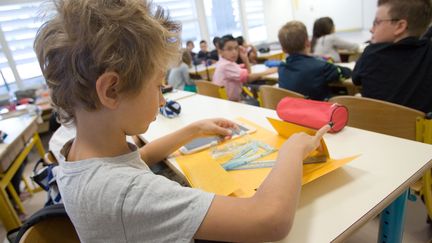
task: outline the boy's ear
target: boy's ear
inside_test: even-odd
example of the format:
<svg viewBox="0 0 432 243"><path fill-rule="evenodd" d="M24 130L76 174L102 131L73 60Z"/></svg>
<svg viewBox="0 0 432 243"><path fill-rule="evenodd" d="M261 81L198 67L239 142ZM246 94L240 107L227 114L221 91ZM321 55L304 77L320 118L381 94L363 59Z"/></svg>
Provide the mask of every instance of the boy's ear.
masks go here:
<svg viewBox="0 0 432 243"><path fill-rule="evenodd" d="M116 72L106 72L99 76L99 77L96 82L96 89L98 97L102 105L109 109L114 109L118 107L119 102L118 85L120 81L120 77L119 76Z"/></svg>
<svg viewBox="0 0 432 243"><path fill-rule="evenodd" d="M402 19L398 21L397 20L396 27L396 28L394 32L395 36L401 36L408 31L408 25L407 20L403 19Z"/></svg>

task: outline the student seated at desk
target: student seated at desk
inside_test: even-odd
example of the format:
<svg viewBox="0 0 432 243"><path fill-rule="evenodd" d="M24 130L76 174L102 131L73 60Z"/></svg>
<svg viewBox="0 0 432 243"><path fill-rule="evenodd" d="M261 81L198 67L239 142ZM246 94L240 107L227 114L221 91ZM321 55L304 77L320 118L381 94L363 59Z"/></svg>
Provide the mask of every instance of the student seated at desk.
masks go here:
<svg viewBox="0 0 432 243"><path fill-rule="evenodd" d="M210 59L216 62L213 63L216 63L219 59L219 50L218 52L219 48L218 45L219 45L220 37L214 37L212 42L213 42L215 49L210 52Z"/></svg>
<svg viewBox="0 0 432 243"><path fill-rule="evenodd" d="M189 73L189 69L192 65L192 58L188 50L184 49L183 51L182 49L182 57L180 61L178 66L171 69L170 69L168 77L168 84L172 85L174 89L182 90L195 91L196 91L196 88L194 84L194 81L190 78Z"/></svg>
<svg viewBox="0 0 432 243"><path fill-rule="evenodd" d="M251 73L251 66L249 62L245 48L239 45L235 38L231 35L224 35L219 42L219 48L220 58L216 65L216 66L212 82L219 86L225 87L229 101L242 101L242 85L248 82L252 82L258 80L263 76L277 72L277 68L270 68L262 72L256 73ZM243 61L243 67L235 62L239 56Z"/></svg>
<svg viewBox="0 0 432 243"><path fill-rule="evenodd" d="M432 9L430 0L413 0L409 1L401 0L379 0L375 19L371 31L372 35L371 44L366 48L358 61L353 71L353 80L354 84L362 86L362 96L392 102L426 112L432 111L432 44L430 40L419 38L426 30L432 19Z"/></svg>
<svg viewBox="0 0 432 243"><path fill-rule="evenodd" d="M250 64L257 64L257 49L252 45L247 43L242 36L237 36L236 39L239 45L239 46L243 46L246 50L248 59ZM239 64L243 63L242 59L239 57L237 61L238 65Z"/></svg>
<svg viewBox="0 0 432 243"><path fill-rule="evenodd" d="M284 52L289 54L285 62L281 63L278 70L279 78L279 87L294 91L302 94L314 100L324 100L331 97L331 91L328 85L331 82L338 82L342 79L350 77L351 70L344 67L340 67L309 55L310 41L309 43L306 27L304 24L298 21L290 21L279 30L278 37Z"/></svg>
<svg viewBox="0 0 432 243"><path fill-rule="evenodd" d="M200 43L200 50L197 55L198 60L202 61L200 62L209 65L216 63L216 60L213 60L211 57L211 52L208 51L208 46L206 41L205 40L201 40Z"/></svg>
<svg viewBox="0 0 432 243"><path fill-rule="evenodd" d="M341 62L340 55L339 57L338 49L345 49L349 51L358 51L359 45L355 43L351 43L344 40L336 36L335 31L335 26L332 19L329 17L323 17L318 19L314 22L313 31L313 35L311 43L311 51L314 55L326 57L330 57L334 62Z"/></svg>
<svg viewBox="0 0 432 243"><path fill-rule="evenodd" d="M192 50L195 48L193 41L189 40L186 43L186 48L189 52L192 58L192 60L195 60L197 58L197 54Z"/></svg>
<svg viewBox="0 0 432 243"><path fill-rule="evenodd" d="M57 0L57 13L38 31L35 41L35 48L42 71L51 89L52 101L60 111L60 121L71 122L76 126L76 137L63 146L56 171L57 181L66 210L82 242L191 242L193 238L224 241L276 241L286 236L292 224L301 186L303 159L309 152L317 147L322 136L330 127L325 125L315 136L295 134L282 145L275 166L252 198L237 198L217 195L186 187L150 172L148 165L157 163L194 138L215 135L230 137L236 126L233 122L222 119L212 119L195 122L173 133L147 144L140 149L126 142L126 136L143 134L157 115L159 107L165 102L160 89L165 72L169 65L177 62L181 27L164 15L162 10L140 0L107 1L103 0Z"/></svg>

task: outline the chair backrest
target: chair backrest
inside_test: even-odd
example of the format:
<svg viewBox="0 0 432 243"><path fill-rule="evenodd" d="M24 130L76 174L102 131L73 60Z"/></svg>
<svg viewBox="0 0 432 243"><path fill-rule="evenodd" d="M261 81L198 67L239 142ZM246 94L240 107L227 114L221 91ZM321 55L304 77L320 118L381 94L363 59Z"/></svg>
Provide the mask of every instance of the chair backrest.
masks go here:
<svg viewBox="0 0 432 243"><path fill-rule="evenodd" d="M62 204L58 204L45 207L32 215L20 229L17 236L14 240L14 242L25 243L41 242L52 243L59 242L72 243L79 242L78 235Z"/></svg>
<svg viewBox="0 0 432 243"><path fill-rule="evenodd" d="M47 151L49 152L46 152L43 159L46 164L58 164L58 162L54 155L53 155L52 151Z"/></svg>
<svg viewBox="0 0 432 243"><path fill-rule="evenodd" d="M403 106L379 100L362 97L352 96L337 96L330 99L329 102L338 103L346 106L349 111L349 120L348 125L354 127L389 135L412 140L416 140L416 121L417 117L422 117L426 116L423 112Z"/></svg>
<svg viewBox="0 0 432 243"><path fill-rule="evenodd" d="M194 81L197 88L197 92L200 94L212 97L217 98L227 99L226 93L224 88L217 85L209 81L200 80Z"/></svg>
<svg viewBox="0 0 432 243"><path fill-rule="evenodd" d="M271 109L276 109L277 105L281 99L285 98L286 97L301 98L305 98L305 96L299 93L292 91L276 87L265 85L261 85L259 93L260 93L261 105L263 107Z"/></svg>

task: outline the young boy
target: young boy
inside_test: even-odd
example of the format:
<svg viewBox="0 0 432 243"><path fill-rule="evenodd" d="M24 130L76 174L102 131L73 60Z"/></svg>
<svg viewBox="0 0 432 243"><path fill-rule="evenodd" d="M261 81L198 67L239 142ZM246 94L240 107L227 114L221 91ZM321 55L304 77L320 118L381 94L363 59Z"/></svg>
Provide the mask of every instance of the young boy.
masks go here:
<svg viewBox="0 0 432 243"><path fill-rule="evenodd" d="M120 0L116 1L96 0L57 0L57 14L40 28L35 41L35 49L44 75L52 91L52 100L60 111L60 117L63 122L73 122L76 127L76 138L66 143L61 151L57 176L57 181L66 210L72 221L82 242L190 242L193 238L226 241L273 241L285 237L291 227L299 194L302 174L302 159L313 149L317 147L322 136L330 127L324 127L313 137L303 134L297 134L288 139L280 149L276 165L253 197L241 199L216 195L195 189L183 187L163 177L154 175L147 166L160 161L193 138L211 135L229 136L235 127L232 122L222 119L212 119L195 122L173 133L150 143L138 150L135 146L126 142L126 135L140 134L145 132L158 113L158 108L165 102L160 91L165 70L169 64L178 62L179 48L179 26L168 19L160 8L156 8L141 0Z"/></svg>
<svg viewBox="0 0 432 243"><path fill-rule="evenodd" d="M197 58L197 54L194 52L193 51L194 47L195 48L193 41L189 40L186 43L186 49L189 51L193 61L194 60Z"/></svg>
<svg viewBox="0 0 432 243"><path fill-rule="evenodd" d="M362 96L392 102L426 112L432 111L432 43L427 39L418 39L426 30L431 22L432 16L432 8L430 0L379 0L375 19L371 30L372 35L371 44L367 47L355 66L352 79L355 84L362 86Z"/></svg>
<svg viewBox="0 0 432 243"><path fill-rule="evenodd" d="M278 70L279 76L279 87L294 91L302 94L314 100L324 100L331 97L331 91L327 84L333 82L337 82L342 78L346 78L350 76L350 70L346 68L340 67L316 58L309 55L310 45L306 28L304 24L298 21L290 21L280 29L278 35L279 41L282 47L283 51L289 54L285 63L281 63Z"/></svg>
<svg viewBox="0 0 432 243"><path fill-rule="evenodd" d="M205 63L209 62L208 64L214 63L216 62L211 59L211 54L208 50L208 46L206 41L205 40L201 40L200 43L200 50L197 55L197 57L200 61Z"/></svg>
<svg viewBox="0 0 432 243"><path fill-rule="evenodd" d="M231 35L224 35L219 41L219 51L220 57L218 62L217 62L212 82L219 86L225 87L229 100L234 101L241 101L242 85L245 83L259 80L263 76L274 73L278 70L275 68L270 68L263 72L255 73L251 73L251 66L249 62L246 50L243 46L239 46L237 40ZM236 63L239 56L243 60L244 67Z"/></svg>

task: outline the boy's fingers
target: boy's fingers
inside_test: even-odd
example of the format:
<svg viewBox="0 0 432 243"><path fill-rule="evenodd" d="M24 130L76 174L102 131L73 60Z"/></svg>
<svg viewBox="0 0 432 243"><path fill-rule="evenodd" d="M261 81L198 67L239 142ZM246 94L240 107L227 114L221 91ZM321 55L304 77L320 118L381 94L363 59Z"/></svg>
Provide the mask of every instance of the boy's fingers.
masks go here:
<svg viewBox="0 0 432 243"><path fill-rule="evenodd" d="M326 125L324 126L317 131L315 135L315 139L319 141L322 138L324 134L328 132L331 128L329 125Z"/></svg>

